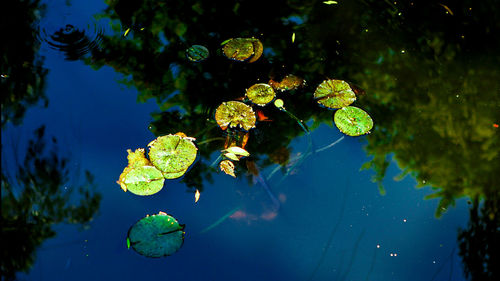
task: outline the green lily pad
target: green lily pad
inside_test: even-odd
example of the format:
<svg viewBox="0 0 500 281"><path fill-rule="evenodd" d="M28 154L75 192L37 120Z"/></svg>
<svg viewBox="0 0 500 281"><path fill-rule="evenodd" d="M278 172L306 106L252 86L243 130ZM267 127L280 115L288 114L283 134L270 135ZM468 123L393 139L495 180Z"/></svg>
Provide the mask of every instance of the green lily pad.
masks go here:
<svg viewBox="0 0 500 281"><path fill-rule="evenodd" d="M275 93L273 89L270 85L263 83L259 83L261 84L256 84L251 86L246 92L246 96L250 99L249 100L256 104L260 106L263 106L270 102L274 99L275 95Z"/></svg>
<svg viewBox="0 0 500 281"><path fill-rule="evenodd" d="M190 48L186 49L186 56L190 61L195 62L200 62L208 58L209 56L209 50L205 47L201 45L192 45Z"/></svg>
<svg viewBox="0 0 500 281"><path fill-rule="evenodd" d="M219 126L224 130L229 126L231 127L235 127L239 126L245 130L249 130L255 127L256 117L254 112L251 107L242 102L236 101L230 101L228 102L223 102L217 109L215 114L215 118Z"/></svg>
<svg viewBox="0 0 500 281"><path fill-rule="evenodd" d="M223 52L226 57L233 60L240 61L244 61L253 62L257 60L262 54L263 50L263 46L260 40L253 38L233 38L225 41L223 45Z"/></svg>
<svg viewBox="0 0 500 281"><path fill-rule="evenodd" d="M342 80L329 79L322 82L317 88L314 93L314 97L318 103L326 107L331 108L340 108L348 106L353 103L356 99L356 95L351 88L348 83Z"/></svg>
<svg viewBox="0 0 500 281"><path fill-rule="evenodd" d="M158 214L144 217L131 227L128 232L127 243L129 245L138 253L144 256L155 258L168 256L178 251L182 247L184 239L184 225L180 225L176 219L169 215L163 212L159 212Z"/></svg>
<svg viewBox="0 0 500 281"><path fill-rule="evenodd" d="M160 171L150 163L150 161L144 156L144 149L138 149L134 152L128 150L128 155L129 165L124 169L117 182L124 191L129 191L135 194L145 196L154 194L160 191L163 187L165 179Z"/></svg>
<svg viewBox="0 0 500 281"><path fill-rule="evenodd" d="M353 106L349 106L340 109L335 112L334 118L334 122L341 132L347 135L352 136L358 136L369 133L369 132L373 127L373 121L369 114L363 110L359 108Z"/></svg>
<svg viewBox="0 0 500 281"><path fill-rule="evenodd" d="M175 179L180 177L184 175L187 171L187 169L179 172L163 173L164 178L167 179Z"/></svg>
<svg viewBox="0 0 500 281"><path fill-rule="evenodd" d="M175 178L183 175L196 158L197 154L197 148L191 138L181 136L177 134L173 135L172 134L159 137L148 144L149 150L149 158L152 164L162 172L165 177L169 174L176 174L175 177L170 176L167 178Z"/></svg>

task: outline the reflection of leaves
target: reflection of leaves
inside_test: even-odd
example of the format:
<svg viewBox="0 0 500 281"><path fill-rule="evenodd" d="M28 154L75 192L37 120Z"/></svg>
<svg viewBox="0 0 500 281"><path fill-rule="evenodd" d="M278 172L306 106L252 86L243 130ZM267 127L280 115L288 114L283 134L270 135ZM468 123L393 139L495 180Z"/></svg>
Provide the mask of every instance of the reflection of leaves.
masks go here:
<svg viewBox="0 0 500 281"><path fill-rule="evenodd" d="M176 219L163 212L159 212L158 214L144 217L131 227L128 232L128 242L135 251L143 256L157 258L171 255L177 251L182 247L184 239L184 225L180 225Z"/></svg>
<svg viewBox="0 0 500 281"><path fill-rule="evenodd" d="M54 236L53 224L64 223L86 224L90 222L98 211L101 198L100 194L94 192L93 176L86 171L85 183L77 187L68 184L69 180L68 159L60 156L55 146L57 141L53 138L53 149L47 153L47 145L44 138L45 130L41 127L35 131L35 138L29 141L27 152L22 166L17 167L15 178L9 177L6 173L8 167L2 167L1 190L2 197L1 212L2 217L1 232L5 241L16 241L16 243L4 243L1 252L1 261L2 277L8 280L14 278L17 271L27 271L33 264L36 250L46 239ZM78 204L72 203L72 193L76 189L81 197ZM65 185L68 189L62 190Z"/></svg>
<svg viewBox="0 0 500 281"><path fill-rule="evenodd" d="M227 102L223 102L217 109L215 114L215 118L217 122L222 129L226 129L228 126L233 127L239 126L246 130L250 130L251 128L255 127L256 117L251 107L241 102L235 101L229 101Z"/></svg>
<svg viewBox="0 0 500 281"><path fill-rule="evenodd" d="M462 258L466 278L470 280L499 280L500 276L500 269L497 264L500 264L500 198L499 194L490 194L481 205L478 199L475 199L470 210L470 220L466 229L460 229L458 234L459 250L459 254Z"/></svg>
<svg viewBox="0 0 500 281"><path fill-rule="evenodd" d="M355 93L352 90L348 83L342 80L329 79L324 81L319 85L314 93L314 97L318 103L329 108L340 108L348 106L353 103L356 99Z"/></svg>
<svg viewBox="0 0 500 281"><path fill-rule="evenodd" d="M373 121L370 116L366 112L359 108L352 106L347 106L336 111L334 115L334 121L339 130L345 134L351 136L359 136L368 133L373 127Z"/></svg>
<svg viewBox="0 0 500 281"><path fill-rule="evenodd" d="M157 193L163 188L164 180L163 174L155 167L150 162L145 156L145 153L144 149L138 149L134 152L127 150L129 163L120 176L117 182L125 192L128 191L138 195L151 195Z"/></svg>
<svg viewBox="0 0 500 281"><path fill-rule="evenodd" d="M32 23L36 20L37 16L43 12L44 8L38 3L41 1L34 1L14 1L2 14L2 22L7 23L12 28L3 28L3 37L7 39L0 44L0 74L5 76L0 77L1 121L1 126L4 127L7 122L11 122L17 125L21 123L27 109L41 101L45 107L49 104L44 92L45 88L45 78L48 72L43 66L44 58L37 54L40 44L36 39L38 31L34 29Z"/></svg>

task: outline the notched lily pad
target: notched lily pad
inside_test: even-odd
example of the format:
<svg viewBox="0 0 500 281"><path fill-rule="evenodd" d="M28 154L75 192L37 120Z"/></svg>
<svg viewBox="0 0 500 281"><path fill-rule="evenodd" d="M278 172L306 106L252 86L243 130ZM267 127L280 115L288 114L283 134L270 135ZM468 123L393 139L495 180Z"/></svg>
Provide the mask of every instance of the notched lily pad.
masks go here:
<svg viewBox="0 0 500 281"><path fill-rule="evenodd" d="M369 114L363 110L359 108L353 106L349 106L340 109L335 112L334 118L334 122L341 132L347 135L352 136L358 136L369 133L369 132L373 127L373 121Z"/></svg>
<svg viewBox="0 0 500 281"><path fill-rule="evenodd" d="M225 56L230 59L238 61L247 61L251 63L259 59L262 54L263 50L263 46L260 40L253 38L233 38L225 41L222 49Z"/></svg>
<svg viewBox="0 0 500 281"><path fill-rule="evenodd" d="M156 258L170 255L178 251L182 247L184 239L184 225L179 224L177 220L171 216L163 212L159 212L158 214L144 217L131 227L128 232L127 243L129 245L138 253L144 256L149 257Z"/></svg>
<svg viewBox="0 0 500 281"><path fill-rule="evenodd" d="M193 142L193 138L186 137L182 134L176 134L174 135L167 135L159 137L148 144L149 149L149 158L152 164L160 170L166 178L170 179L177 178L183 175L196 158L197 154L197 148Z"/></svg>
<svg viewBox="0 0 500 281"><path fill-rule="evenodd" d="M270 85L263 83L258 83L260 84L255 84L248 88L246 92L246 95L250 101L260 106L263 106L270 102L274 99L275 95L275 93L273 89Z"/></svg>
<svg viewBox="0 0 500 281"><path fill-rule="evenodd" d="M129 191L135 194L144 196L154 194L158 192L163 188L164 182L164 178L161 172L146 158L144 149L137 149L134 153L129 148L127 156L129 163L120 176L117 182L124 191Z"/></svg>
<svg viewBox="0 0 500 281"><path fill-rule="evenodd" d="M190 48L186 49L186 55L187 59L193 62L200 62L208 58L209 56L209 51L205 46L199 45L192 45Z"/></svg>
<svg viewBox="0 0 500 281"><path fill-rule="evenodd" d="M256 117L254 112L251 107L241 102L235 101L231 101L227 102L223 102L217 109L215 113L215 118L219 126L224 130L228 127L235 127L239 126L245 130L249 130L255 127Z"/></svg>
<svg viewBox="0 0 500 281"><path fill-rule="evenodd" d="M329 108L340 108L348 106L353 103L356 99L356 95L351 88L348 83L342 80L329 79L322 82L317 88L314 93L314 97L317 102L322 105Z"/></svg>

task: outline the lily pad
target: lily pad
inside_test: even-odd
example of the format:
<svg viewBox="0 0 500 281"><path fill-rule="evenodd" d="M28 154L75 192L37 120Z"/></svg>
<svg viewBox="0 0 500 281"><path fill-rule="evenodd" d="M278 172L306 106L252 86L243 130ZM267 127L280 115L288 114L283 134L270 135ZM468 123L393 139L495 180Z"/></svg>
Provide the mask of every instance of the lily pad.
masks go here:
<svg viewBox="0 0 500 281"><path fill-rule="evenodd" d="M359 108L353 106L349 106L343 108L336 111L334 117L334 122L341 132L347 135L352 136L358 136L369 133L369 132L373 127L373 121L369 114L363 110Z"/></svg>
<svg viewBox="0 0 500 281"><path fill-rule="evenodd" d="M149 158L152 164L160 170L166 178L176 178L183 175L196 158L197 154L197 149L191 138L182 136L175 134L177 135L167 135L159 137L148 144L149 150Z"/></svg>
<svg viewBox="0 0 500 281"><path fill-rule="evenodd" d="M186 49L186 56L190 61L195 62L200 62L208 58L209 56L209 50L205 47L201 45L192 45L190 48Z"/></svg>
<svg viewBox="0 0 500 281"><path fill-rule="evenodd" d="M241 102L235 101L230 101L228 102L223 102L217 109L215 114L215 118L219 126L224 130L229 126L231 127L235 127L239 126L245 130L249 130L255 127L256 117L254 112L251 107Z"/></svg>
<svg viewBox="0 0 500 281"><path fill-rule="evenodd" d="M184 239L184 225L179 224L175 218L163 212L159 212L158 214L144 217L131 227L128 232L127 243L138 253L144 256L149 257L156 258L170 255L178 251L182 247Z"/></svg>
<svg viewBox="0 0 500 281"><path fill-rule="evenodd" d="M187 171L187 169L177 172L169 172L171 173L164 172L163 175L165 179L175 179L183 176Z"/></svg>
<svg viewBox="0 0 500 281"><path fill-rule="evenodd" d="M292 74L289 74L283 78L281 82L278 82L271 79L268 84L273 88L278 91L281 91L294 90L305 85L305 81L304 79L299 77Z"/></svg>
<svg viewBox="0 0 500 281"><path fill-rule="evenodd" d="M124 169L117 182L124 191L129 191L135 194L145 196L154 194L160 191L163 187L165 179L160 171L150 163L150 161L144 156L144 149L138 149L134 152L128 149L128 155L129 165Z"/></svg>
<svg viewBox="0 0 500 281"><path fill-rule="evenodd" d="M260 106L263 106L270 102L274 99L275 95L275 93L273 89L270 85L264 83L261 83L253 85L246 91L246 95L249 99L251 101L256 104Z"/></svg>
<svg viewBox="0 0 500 281"><path fill-rule="evenodd" d="M223 52L226 57L233 60L240 61L247 61L251 63L257 60L262 54L263 50L263 46L259 39L252 38L233 38L225 41L223 45Z"/></svg>
<svg viewBox="0 0 500 281"><path fill-rule="evenodd" d="M351 88L348 83L342 80L329 79L322 82L317 88L314 93L314 97L318 103L326 107L331 108L340 108L348 106L353 103L356 99L356 95Z"/></svg>

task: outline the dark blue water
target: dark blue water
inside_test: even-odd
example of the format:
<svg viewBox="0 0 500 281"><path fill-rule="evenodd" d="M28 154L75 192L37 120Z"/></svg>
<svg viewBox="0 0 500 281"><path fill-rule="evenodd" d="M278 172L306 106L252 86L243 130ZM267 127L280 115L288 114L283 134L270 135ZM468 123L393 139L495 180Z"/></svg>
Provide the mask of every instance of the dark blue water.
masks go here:
<svg viewBox="0 0 500 281"><path fill-rule="evenodd" d="M203 179L203 187L189 187L182 180L167 180L163 189L155 195L143 197L122 191L116 181L126 165L126 150L144 147L157 136L148 128L155 119L152 114L166 111L154 98L138 103L139 90L119 82L125 79L134 81L134 76L125 74L107 64L96 70L90 66L91 52L70 61L68 56L39 37L40 45L37 55L44 58L43 66L47 71L44 92L49 102L46 108L41 101L29 107L18 125L8 122L2 127L2 173L14 176L18 166L22 167L28 143L37 127L45 126L45 139L57 138L57 155L68 158L69 180L58 187L60 194L73 190L72 202L76 204L81 200L76 189L84 180L84 171L88 170L94 177L94 193L103 196L89 223L72 225L66 220L48 225L56 234L46 239L32 252L34 263L17 274L18 280L466 280L457 237L458 231L467 227L471 197L466 193L455 197L455 205L447 205L439 219L435 216L441 198L424 199L443 186L431 186L414 173L396 181L402 171L414 166L402 153L400 147L387 151L388 166L382 181L384 193L372 179L377 173L372 169L360 170L363 164L374 158L367 153L367 147L382 147L383 131L359 137L345 137L337 144L318 153L310 153L309 136L315 150L328 145L345 136L329 121L314 126L312 118L304 121L312 130L308 137L290 117L286 125L294 128L295 135L287 146L292 160L300 161L290 173L272 171L279 165L259 163L262 178L281 204L277 213L266 213L276 205L262 183L241 169L236 179L217 171L210 171L212 182ZM126 239L129 228L142 217L160 212L167 212L186 226L184 246L172 256L155 259L144 257L127 248ZM107 6L100 1L73 1L68 6L61 1L48 1L45 13L33 25L52 30L71 24L92 34L99 33L127 40L123 33L112 31L107 19L94 19L93 15L102 13ZM370 73L370 66L365 67L366 83L348 71L318 68L317 79L310 82L312 89L325 78L342 74L343 79L356 81L370 97L388 87L404 97L411 87L419 87L419 80L413 81L411 75L401 74L408 82L404 88L379 86L380 73ZM327 31L320 22L329 20L327 15L316 14L318 18L308 18L304 26L296 29L298 42L309 40L301 28L332 35L339 29L350 33L348 22L336 22L341 26ZM392 114L393 121L399 119L383 97L378 100L367 98L361 105L374 116L375 127L392 123L379 121L384 114ZM418 61L423 55L392 38L378 38L374 45L386 45L397 54L414 53L408 60ZM435 145L444 154L454 143L444 145L435 141L424 131L433 126L422 126L421 130L409 133L413 139L427 138L430 146ZM327 48L334 48L335 41L325 40L321 62L331 59L341 68L345 57L332 55ZM494 113L498 108L499 87L491 89L491 100L485 100L486 107ZM381 72L397 73L397 59L380 54L380 60L395 60L393 70L381 61ZM356 51L356 41L338 36L346 53ZM202 162L210 165L220 154L218 150L207 152L206 158L198 158L195 166ZM369 50L355 54L363 64L375 66L376 62L367 63ZM255 24L256 34L265 42L264 21ZM276 45L265 51L263 57L272 61L274 50L288 47ZM486 135L492 144L497 142L499 131ZM450 99L468 90L449 89ZM301 112L291 99L287 104L291 112ZM453 70L441 66L436 58L436 73ZM207 231L201 232L227 214L228 218ZM450 16L442 6L430 5L445 16ZM472 104L471 115L480 115L481 105L477 102L477 112ZM194 203L195 188L202 189L199 201ZM500 119L487 119L488 131ZM489 58L472 56L466 60L480 62ZM353 14L362 13L359 5L347 10ZM300 71L300 65L289 62L288 69ZM474 154L475 142L466 142L465 146ZM243 95L224 93L225 101ZM429 89L440 83L438 79L421 88ZM130 60L135 56L124 53L119 60ZM13 194L22 194L23 186L18 184ZM292 34L282 34L283 41L289 42ZM2 202L7 197L2 178ZM432 165L451 165L438 159ZM232 67L217 62L218 69ZM484 176L493 184L492 172ZM414 154L432 157L417 149ZM494 79L486 75L482 79L488 83ZM441 103L430 98L424 104ZM190 96L206 103L205 97ZM228 26L229 32L221 32L222 36L237 28ZM273 122L260 122L264 126L273 126ZM411 101L403 108L412 111ZM487 160L496 163L498 154ZM24 243L15 239L4 243ZM211 5L203 4L207 14ZM395 138L385 138L386 142L396 141ZM296 48L307 48L306 42ZM3 79L14 79L13 73ZM422 119L428 113L422 108ZM311 111L328 110L317 107ZM255 135L265 140L267 135ZM313 2L303 5L310 8Z"/></svg>

